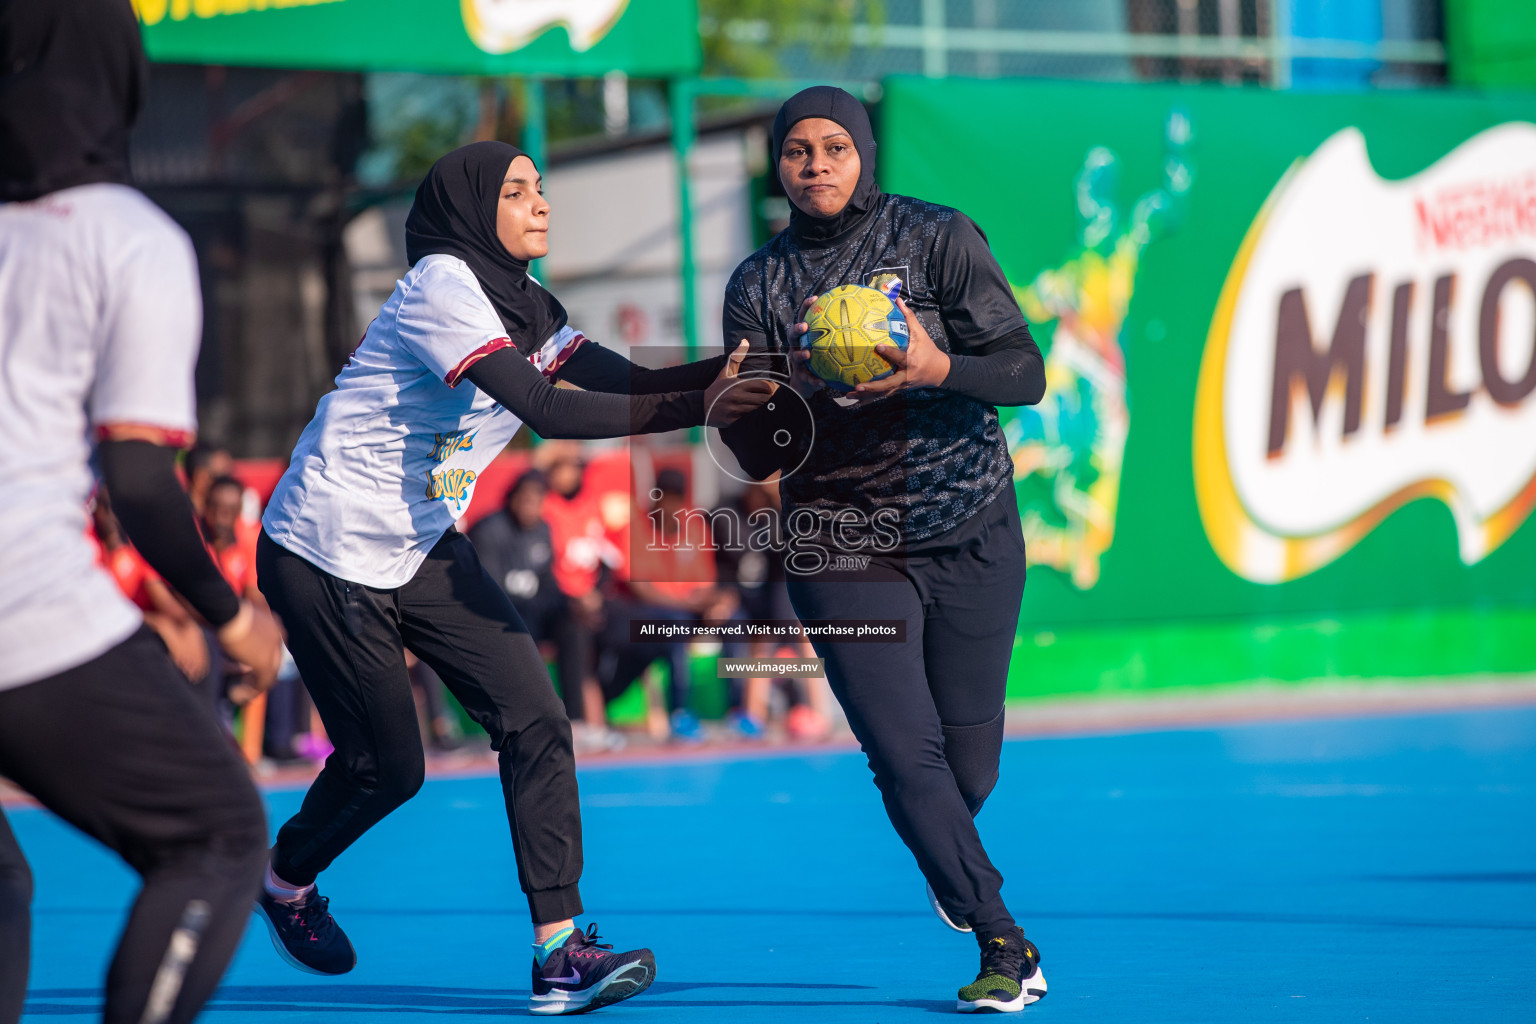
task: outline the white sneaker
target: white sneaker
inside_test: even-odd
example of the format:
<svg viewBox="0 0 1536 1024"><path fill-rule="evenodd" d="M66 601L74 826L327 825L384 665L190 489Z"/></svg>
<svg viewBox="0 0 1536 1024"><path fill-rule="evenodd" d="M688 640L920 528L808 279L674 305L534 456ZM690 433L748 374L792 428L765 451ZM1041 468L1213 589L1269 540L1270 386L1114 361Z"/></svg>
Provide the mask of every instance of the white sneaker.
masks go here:
<svg viewBox="0 0 1536 1024"><path fill-rule="evenodd" d="M956 932L967 933L972 932L972 927L962 919L958 921L951 917L939 901L929 884L926 888L927 898L936 916L947 926Z"/></svg>
<svg viewBox="0 0 1536 1024"><path fill-rule="evenodd" d="M623 735L605 726L592 726L582 721L572 724L573 736L573 746L578 754L614 753L624 749L627 743Z"/></svg>

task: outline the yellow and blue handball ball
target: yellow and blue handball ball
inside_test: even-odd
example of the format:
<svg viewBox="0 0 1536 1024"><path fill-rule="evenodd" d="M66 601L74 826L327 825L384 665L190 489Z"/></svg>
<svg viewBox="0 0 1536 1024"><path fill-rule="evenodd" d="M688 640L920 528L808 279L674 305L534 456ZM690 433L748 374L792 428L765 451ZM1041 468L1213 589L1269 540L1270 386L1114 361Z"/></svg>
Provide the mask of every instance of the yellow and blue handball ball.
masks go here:
<svg viewBox="0 0 1536 1024"><path fill-rule="evenodd" d="M895 368L875 350L878 345L889 344L904 351L908 348L908 327L902 312L886 294L875 288L851 284L837 287L818 297L806 314L808 329L801 343L810 353L809 369L831 387L841 391L850 391L858 385L889 376Z"/></svg>

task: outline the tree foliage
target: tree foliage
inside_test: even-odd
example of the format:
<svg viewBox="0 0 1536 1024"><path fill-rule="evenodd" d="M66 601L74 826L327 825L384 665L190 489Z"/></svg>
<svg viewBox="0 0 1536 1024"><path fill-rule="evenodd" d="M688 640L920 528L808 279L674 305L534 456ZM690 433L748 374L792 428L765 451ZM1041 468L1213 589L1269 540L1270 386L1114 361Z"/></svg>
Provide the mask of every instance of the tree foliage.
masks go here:
<svg viewBox="0 0 1536 1024"><path fill-rule="evenodd" d="M699 0L705 75L752 77L772 77L782 74L781 55L787 46L809 45L814 53L836 56L847 55L855 26L862 24L877 25L883 21L883 0Z"/></svg>

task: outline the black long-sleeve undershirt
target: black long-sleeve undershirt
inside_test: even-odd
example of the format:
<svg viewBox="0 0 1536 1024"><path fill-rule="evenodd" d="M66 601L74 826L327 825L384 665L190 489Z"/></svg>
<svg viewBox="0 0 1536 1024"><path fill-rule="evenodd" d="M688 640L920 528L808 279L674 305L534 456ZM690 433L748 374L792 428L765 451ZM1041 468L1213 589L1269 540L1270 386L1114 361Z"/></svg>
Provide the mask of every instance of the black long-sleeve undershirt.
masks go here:
<svg viewBox="0 0 1536 1024"><path fill-rule="evenodd" d="M694 389L652 393L633 393L562 389L555 386L521 354L510 347L493 353L470 366L464 376L546 439L598 439L667 431L704 424L706 411L703 390ZM562 369L559 376L580 386L579 377L613 383L616 372L612 363L586 359L589 371L569 372L587 346L583 344ZM685 373L662 376L662 381L693 379ZM685 371L690 367L675 367L668 370ZM647 384L654 384L656 378L647 378ZM666 374L659 369L651 374Z"/></svg>
<svg viewBox="0 0 1536 1024"><path fill-rule="evenodd" d="M97 446L98 462L116 515L125 533L149 565L216 629L232 620L239 611L239 600L211 558L196 525L192 507L176 473L177 449L140 440L107 440Z"/></svg>
<svg viewBox="0 0 1536 1024"><path fill-rule="evenodd" d="M993 406L1035 405L1043 397L1046 385L1042 356L1026 324L995 340L975 354L950 353L950 370L941 387Z"/></svg>
<svg viewBox="0 0 1536 1024"><path fill-rule="evenodd" d="M653 369L640 366L611 350L589 340L576 350L556 374L556 379L570 382L586 390L619 394L643 395L705 390L712 384L726 364L727 356L723 355L676 366Z"/></svg>

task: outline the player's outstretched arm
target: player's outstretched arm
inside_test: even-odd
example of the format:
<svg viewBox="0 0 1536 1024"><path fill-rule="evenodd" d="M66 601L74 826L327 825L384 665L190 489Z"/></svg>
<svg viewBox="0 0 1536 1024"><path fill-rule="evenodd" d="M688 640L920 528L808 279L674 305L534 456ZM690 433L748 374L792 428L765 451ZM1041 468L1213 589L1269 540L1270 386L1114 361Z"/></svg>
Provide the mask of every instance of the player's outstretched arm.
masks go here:
<svg viewBox="0 0 1536 1024"><path fill-rule="evenodd" d="M618 353L588 339L570 357L555 376L557 380L567 381L589 391L619 394L647 395L707 390L726 367L727 358L725 354L681 365L654 369L639 366Z"/></svg>
<svg viewBox="0 0 1536 1024"><path fill-rule="evenodd" d="M706 389L654 394L608 393L557 388L514 349L508 347L478 361L464 374L472 383L522 419L533 431L548 439L591 439L627 436L704 425L709 412L711 425L724 426L734 422L744 413L765 403L773 390L766 381L736 382L721 370Z"/></svg>

